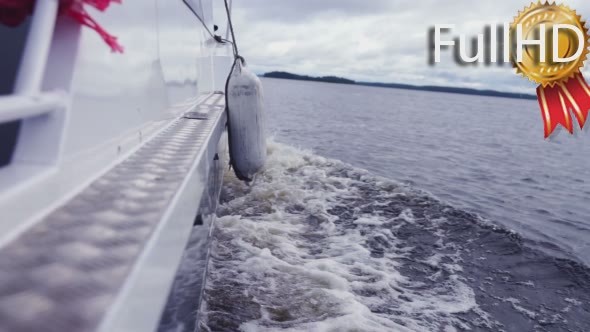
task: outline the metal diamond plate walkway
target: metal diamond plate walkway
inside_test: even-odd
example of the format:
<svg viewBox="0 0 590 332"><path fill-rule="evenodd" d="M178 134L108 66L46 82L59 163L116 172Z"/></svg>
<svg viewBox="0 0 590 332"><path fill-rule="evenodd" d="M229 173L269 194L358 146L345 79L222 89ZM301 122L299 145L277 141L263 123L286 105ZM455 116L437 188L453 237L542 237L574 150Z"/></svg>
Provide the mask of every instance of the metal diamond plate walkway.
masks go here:
<svg viewBox="0 0 590 332"><path fill-rule="evenodd" d="M188 116L176 119L162 132L148 142L135 153L95 181L64 205L55 210L0 249L0 331L38 331L55 332L96 330L117 299L119 293L130 277L150 239L157 236L166 212L185 179L203 152L212 133L224 126L223 95L210 96L192 111L202 115L197 118Z"/></svg>

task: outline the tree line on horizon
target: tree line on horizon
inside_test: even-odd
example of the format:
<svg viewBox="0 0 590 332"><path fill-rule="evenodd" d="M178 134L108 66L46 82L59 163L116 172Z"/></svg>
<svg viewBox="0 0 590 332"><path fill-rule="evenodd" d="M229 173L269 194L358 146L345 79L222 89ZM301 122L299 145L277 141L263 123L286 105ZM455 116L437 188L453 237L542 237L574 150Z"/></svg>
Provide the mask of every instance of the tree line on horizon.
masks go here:
<svg viewBox="0 0 590 332"><path fill-rule="evenodd" d="M316 76L300 75L283 71L272 71L262 75L263 77L285 79L320 82L346 84L379 87L404 89L437 92L455 93L473 95L514 98L521 99L538 99L535 95L497 91L493 90L480 90L468 88L437 86L420 86L404 84L394 83L366 82L359 82L346 78L335 76Z"/></svg>

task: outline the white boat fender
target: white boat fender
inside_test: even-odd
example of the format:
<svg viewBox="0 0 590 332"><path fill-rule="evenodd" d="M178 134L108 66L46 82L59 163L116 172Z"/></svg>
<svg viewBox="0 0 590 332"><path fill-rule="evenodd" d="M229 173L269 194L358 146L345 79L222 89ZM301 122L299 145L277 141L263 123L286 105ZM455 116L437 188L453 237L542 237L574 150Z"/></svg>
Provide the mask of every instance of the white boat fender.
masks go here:
<svg viewBox="0 0 590 332"><path fill-rule="evenodd" d="M256 173L262 169L266 160L265 116L263 108L263 101L262 86L259 78L246 67L243 57L236 57L226 84L226 101L228 116L228 134L230 158L230 163L238 179L248 182L252 181Z"/></svg>

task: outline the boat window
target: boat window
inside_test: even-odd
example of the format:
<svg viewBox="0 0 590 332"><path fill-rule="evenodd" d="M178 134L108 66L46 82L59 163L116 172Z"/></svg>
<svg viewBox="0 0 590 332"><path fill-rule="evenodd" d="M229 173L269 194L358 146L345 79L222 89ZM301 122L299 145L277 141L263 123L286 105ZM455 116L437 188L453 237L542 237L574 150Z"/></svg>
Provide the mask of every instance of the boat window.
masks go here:
<svg viewBox="0 0 590 332"><path fill-rule="evenodd" d="M2 45L2 61L0 61L0 95L12 94L19 66L24 50L25 43L30 24L29 23L30 19L28 19L16 27L11 27L0 24L0 45Z"/></svg>
<svg viewBox="0 0 590 332"><path fill-rule="evenodd" d="M11 27L0 24L0 44L2 48L0 66L0 96L12 94L13 92L20 62L24 51L25 43L30 25L29 23L30 19L15 27ZM12 121L5 123L0 123L0 168L9 164L15 148L21 121Z"/></svg>
<svg viewBox="0 0 590 332"><path fill-rule="evenodd" d="M14 151L20 127L20 121L11 121L13 122L0 123L0 168L8 165L11 161Z"/></svg>

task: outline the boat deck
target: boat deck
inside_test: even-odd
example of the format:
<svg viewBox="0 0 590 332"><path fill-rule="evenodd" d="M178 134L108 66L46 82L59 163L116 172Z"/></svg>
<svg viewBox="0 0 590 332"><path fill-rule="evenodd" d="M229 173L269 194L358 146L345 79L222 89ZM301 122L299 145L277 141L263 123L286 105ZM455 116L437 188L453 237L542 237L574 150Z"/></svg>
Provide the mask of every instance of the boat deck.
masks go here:
<svg viewBox="0 0 590 332"><path fill-rule="evenodd" d="M225 128L224 98L222 94L212 94L183 116L172 121L167 127L125 160L94 181L64 205L56 209L11 239L1 239L0 258L0 331L144 331L155 330L197 213L196 207L206 186L208 172L214 160L218 141Z"/></svg>

